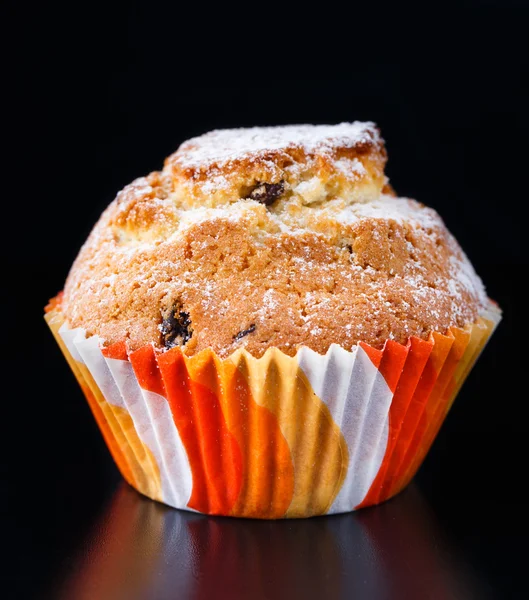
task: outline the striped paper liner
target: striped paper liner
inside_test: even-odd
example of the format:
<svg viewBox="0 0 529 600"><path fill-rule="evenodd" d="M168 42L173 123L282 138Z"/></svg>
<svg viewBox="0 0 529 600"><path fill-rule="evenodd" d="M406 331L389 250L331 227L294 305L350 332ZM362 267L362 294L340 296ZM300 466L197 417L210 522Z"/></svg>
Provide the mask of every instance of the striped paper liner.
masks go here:
<svg viewBox="0 0 529 600"><path fill-rule="evenodd" d="M427 341L412 337L405 346L389 340L381 351L360 342L351 352L333 344L324 356L303 346L293 358L272 347L258 360L242 349L223 360L209 349L187 358L178 347L159 353L150 345L129 353L125 341L105 347L97 336L87 337L84 330L70 328L62 316L59 297L47 307L46 320L80 384L111 453L124 478L141 493L174 507L210 514L269 519L340 513L382 502L399 492L411 480L427 453L459 389L502 316L494 304L466 329L452 328L444 335L433 333Z"/></svg>

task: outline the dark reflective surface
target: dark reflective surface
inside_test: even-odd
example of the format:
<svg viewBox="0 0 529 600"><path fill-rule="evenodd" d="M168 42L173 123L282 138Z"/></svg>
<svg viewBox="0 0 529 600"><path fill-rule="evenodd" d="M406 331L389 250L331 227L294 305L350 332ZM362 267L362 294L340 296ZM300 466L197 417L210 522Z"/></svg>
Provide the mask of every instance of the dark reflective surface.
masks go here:
<svg viewBox="0 0 529 600"><path fill-rule="evenodd" d="M138 599L193 598L200 600L219 598L424 598L444 600L450 598L488 598L489 592L440 530L426 502L414 484L397 498L378 507L350 514L304 520L271 522L208 517L167 508L143 498L123 482L118 487L100 519L79 546L77 556L64 566L49 596L60 599L134 600Z"/></svg>

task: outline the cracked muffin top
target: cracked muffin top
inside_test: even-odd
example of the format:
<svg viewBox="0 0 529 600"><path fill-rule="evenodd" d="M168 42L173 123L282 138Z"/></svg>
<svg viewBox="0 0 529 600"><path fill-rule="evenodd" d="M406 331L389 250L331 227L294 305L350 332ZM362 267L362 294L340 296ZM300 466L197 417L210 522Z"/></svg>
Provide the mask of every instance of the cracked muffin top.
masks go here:
<svg viewBox="0 0 529 600"><path fill-rule="evenodd" d="M101 216L73 265L66 282L61 307L71 327L83 327L89 335L97 334L108 344L126 339L131 351L149 343L161 350L178 346L189 356L209 347L224 358L242 347L258 358L271 346L293 356L302 345L324 354L333 342L349 350L360 340L380 349L388 338L404 344L411 335L426 339L432 331L446 332L450 326L463 326L474 321L487 302L485 291L470 262L437 213L414 200L396 197L384 174L386 155L382 138L374 124L356 122L330 126L303 125L214 131L183 143L166 161L163 170L138 179L122 190Z"/></svg>

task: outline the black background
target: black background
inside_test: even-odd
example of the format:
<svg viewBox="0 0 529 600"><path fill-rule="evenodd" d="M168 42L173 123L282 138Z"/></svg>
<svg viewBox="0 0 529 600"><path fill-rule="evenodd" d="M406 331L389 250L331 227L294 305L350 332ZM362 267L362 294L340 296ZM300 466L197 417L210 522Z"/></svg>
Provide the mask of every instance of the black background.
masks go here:
<svg viewBox="0 0 529 600"><path fill-rule="evenodd" d="M411 490L427 508L429 526L443 532L457 568L471 572L477 587L459 597L521 598L525 584L527 503L522 491L527 477L527 389L524 357L528 266L527 240L529 97L527 92L529 11L526 3L462 2L456 8L432 9L420 23L401 12L383 25L378 18L349 20L330 43L318 35L328 28L316 18L309 28L265 27L255 22L233 34L217 26L218 41L201 28L199 7L192 18L144 3L140 6L68 9L6 3L3 57L7 168L3 202L4 314L7 328L2 427L2 530L7 559L1 568L7 598L59 596L59 591L97 536L111 502L132 502L128 489L116 486L119 479L83 397L42 319L43 305L62 288L68 269L92 225L119 189L136 177L161 167L163 159L185 139L213 128L307 122L332 123L348 120L374 120L381 128L389 154L387 172L396 191L436 207L469 256L491 295L504 310L504 320L464 387ZM339 79L321 79L340 65ZM317 525L305 525L309 530L296 529L303 540ZM237 46L233 56L220 56L233 42ZM81 595L79 588L71 597L105 597L99 593ZM267 593L275 596L272 572ZM347 568L360 561L360 549ZM427 538L437 552L437 537Z"/></svg>

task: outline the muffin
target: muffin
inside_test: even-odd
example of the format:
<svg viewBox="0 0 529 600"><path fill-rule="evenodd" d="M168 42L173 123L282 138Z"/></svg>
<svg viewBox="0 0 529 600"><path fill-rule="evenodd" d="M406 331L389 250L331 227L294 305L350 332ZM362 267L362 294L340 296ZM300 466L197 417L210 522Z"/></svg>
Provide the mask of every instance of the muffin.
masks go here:
<svg viewBox="0 0 529 600"><path fill-rule="evenodd" d="M100 218L71 268L63 292L48 305L46 318L81 385L124 479L144 494L178 508L213 514L266 518L299 517L348 511L385 500L401 490L417 471L463 381L501 316L469 261L436 212L411 199L397 197L384 174L387 153L375 124L354 122L331 126L306 125L213 131L183 143L166 161L163 170L138 179L121 191Z"/></svg>

